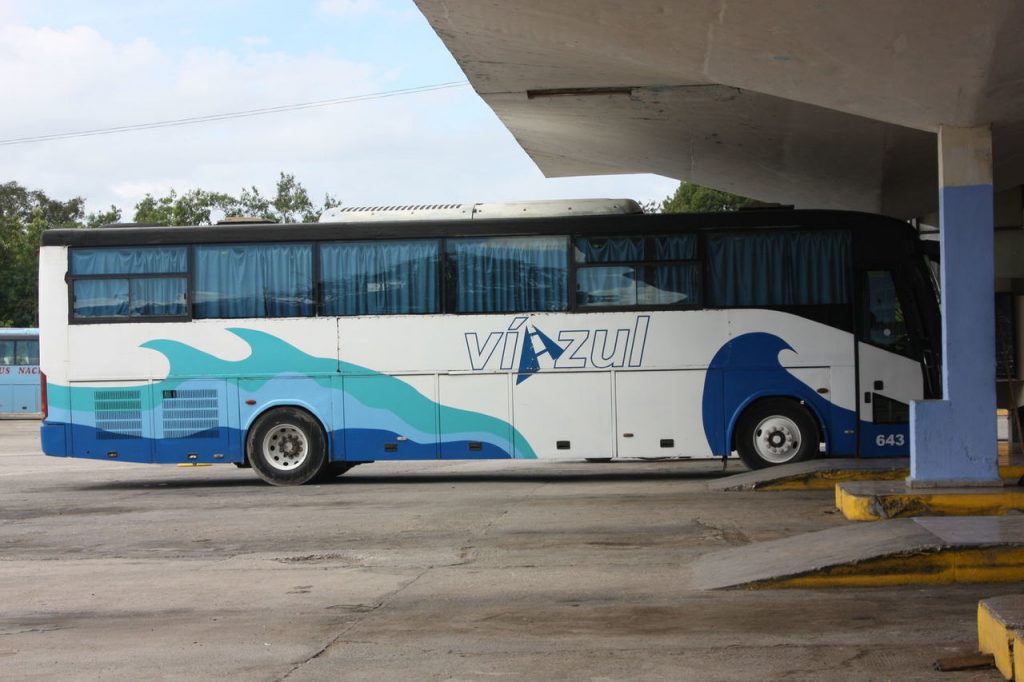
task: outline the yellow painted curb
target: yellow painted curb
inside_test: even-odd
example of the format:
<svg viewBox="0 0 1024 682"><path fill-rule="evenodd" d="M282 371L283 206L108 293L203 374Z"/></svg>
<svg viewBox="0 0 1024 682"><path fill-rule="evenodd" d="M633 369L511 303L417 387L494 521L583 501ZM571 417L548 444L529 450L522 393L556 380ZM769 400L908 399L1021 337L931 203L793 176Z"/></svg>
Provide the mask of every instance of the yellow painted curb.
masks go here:
<svg viewBox="0 0 1024 682"><path fill-rule="evenodd" d="M1015 483L1024 477L1024 466L1020 465L999 465L999 471L1000 477L1010 483Z"/></svg>
<svg viewBox="0 0 1024 682"><path fill-rule="evenodd" d="M1013 668L1013 679L1018 680L1024 680L1024 655L1014 657ZM1018 652L1024 652L1024 640L1022 640L1022 633L1018 630L1014 630L1013 637L1012 650Z"/></svg>
<svg viewBox="0 0 1024 682"><path fill-rule="evenodd" d="M175 466L182 467L199 467L214 466L210 463L179 463Z"/></svg>
<svg viewBox="0 0 1024 682"><path fill-rule="evenodd" d="M1024 510L1024 488L1016 486L994 490L985 488L985 492L959 492L955 493L917 489L909 489L905 492L891 492L867 494L857 494L844 489L841 484L836 487L836 505L848 520L865 521L927 515L969 516L990 515L1001 515L1013 510Z"/></svg>
<svg viewBox="0 0 1024 682"><path fill-rule="evenodd" d="M825 568L799 576L761 581L748 586L755 588L770 588L867 587L907 585L1000 582L1016 582L1024 580L1024 547L992 547L983 548L946 549L907 553Z"/></svg>
<svg viewBox="0 0 1024 682"><path fill-rule="evenodd" d="M874 496L860 496L854 495L845 490L841 485L836 485L835 490L835 505L843 514L846 519L853 521L873 521L881 519L871 508L875 498Z"/></svg>
<svg viewBox="0 0 1024 682"><path fill-rule="evenodd" d="M1005 679L1010 680L1015 679L1015 669L1020 665L1014 658L1015 639L1016 633L996 614L991 611L985 602L981 601L978 606L977 619L979 650L983 653L993 654L996 666ZM1016 679L1024 679L1017 676Z"/></svg>
<svg viewBox="0 0 1024 682"><path fill-rule="evenodd" d="M875 470L857 469L841 469L813 472L766 482L756 485L756 490L763 491L824 490L830 490L839 483L851 481L892 480L905 480L909 475L909 468ZM1013 485L1024 476L1024 465L999 465L1000 477Z"/></svg>
<svg viewBox="0 0 1024 682"><path fill-rule="evenodd" d="M839 483L850 481L873 480L903 480L909 476L909 468L900 468L885 470L844 469L813 472L803 475L784 478L758 485L756 489L769 491L790 490L831 490Z"/></svg>

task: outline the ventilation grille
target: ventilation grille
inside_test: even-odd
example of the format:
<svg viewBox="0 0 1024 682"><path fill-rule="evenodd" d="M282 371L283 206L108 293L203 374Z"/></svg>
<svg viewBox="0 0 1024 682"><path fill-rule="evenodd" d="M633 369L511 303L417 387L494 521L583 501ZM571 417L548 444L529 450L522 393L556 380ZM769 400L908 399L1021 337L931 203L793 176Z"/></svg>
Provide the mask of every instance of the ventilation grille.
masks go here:
<svg viewBox="0 0 1024 682"><path fill-rule="evenodd" d="M183 390L165 391L162 412L163 418L162 425L164 438L182 438L189 437L218 438L219 409L218 394L215 389L185 389Z"/></svg>
<svg viewBox="0 0 1024 682"><path fill-rule="evenodd" d="M456 209L460 208L463 204L453 203L447 204L406 205L373 206L369 207L337 207L335 212L343 214L347 213L368 212L410 211L421 210L435 210Z"/></svg>
<svg viewBox="0 0 1024 682"><path fill-rule="evenodd" d="M96 426L99 431L97 438L101 440L132 438L140 438L142 433L141 394L140 390L122 389L115 390L97 390L94 395L94 409Z"/></svg>

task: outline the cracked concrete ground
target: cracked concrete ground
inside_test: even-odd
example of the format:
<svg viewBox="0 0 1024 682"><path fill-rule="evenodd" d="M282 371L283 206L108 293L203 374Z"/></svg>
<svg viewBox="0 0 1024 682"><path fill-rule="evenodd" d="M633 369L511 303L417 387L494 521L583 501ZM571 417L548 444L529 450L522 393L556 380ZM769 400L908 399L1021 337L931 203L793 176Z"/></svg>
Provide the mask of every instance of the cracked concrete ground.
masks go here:
<svg viewBox="0 0 1024 682"><path fill-rule="evenodd" d="M995 670L953 673L933 672L934 659L974 649L977 599L1013 591L1013 586L702 592L690 587L690 565L699 555L722 548L846 524L832 507L832 492L708 492L706 482L721 474L717 463L667 461L606 463L465 462L381 463L358 467L330 485L272 489L250 473L230 466L187 469L46 458L38 452L36 421L0 421L0 678L6 680L701 680L999 680Z"/></svg>

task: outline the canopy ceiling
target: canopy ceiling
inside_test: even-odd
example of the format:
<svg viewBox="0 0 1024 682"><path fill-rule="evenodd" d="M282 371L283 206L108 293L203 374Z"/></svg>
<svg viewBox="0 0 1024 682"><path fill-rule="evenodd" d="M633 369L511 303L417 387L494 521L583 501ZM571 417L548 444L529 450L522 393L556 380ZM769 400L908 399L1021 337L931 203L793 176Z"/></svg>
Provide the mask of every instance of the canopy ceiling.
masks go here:
<svg viewBox="0 0 1024 682"><path fill-rule="evenodd" d="M1006 0L635 0L415 0L476 89L547 176L650 172L708 185L765 200L814 207L848 208L904 216L920 215L935 209L937 180L935 134L939 126L993 125L996 189L1024 183L1024 3Z"/></svg>

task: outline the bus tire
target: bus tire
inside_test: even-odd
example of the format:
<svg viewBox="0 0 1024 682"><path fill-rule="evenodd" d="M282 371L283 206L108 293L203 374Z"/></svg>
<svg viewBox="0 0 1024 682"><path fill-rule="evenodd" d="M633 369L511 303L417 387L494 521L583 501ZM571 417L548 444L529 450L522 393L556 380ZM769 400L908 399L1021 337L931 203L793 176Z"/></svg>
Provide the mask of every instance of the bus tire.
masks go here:
<svg viewBox="0 0 1024 682"><path fill-rule="evenodd" d="M784 398L769 398L753 403L741 416L736 426L735 445L739 456L750 469L758 469L807 460L815 456L819 450L820 437L817 422L813 415L797 401Z"/></svg>
<svg viewBox="0 0 1024 682"><path fill-rule="evenodd" d="M268 483L278 486L301 485L315 480L327 463L326 440L322 427L312 415L304 410L287 407L280 407L267 411L258 418L249 430L246 441L246 450L250 464L259 477Z"/></svg>

